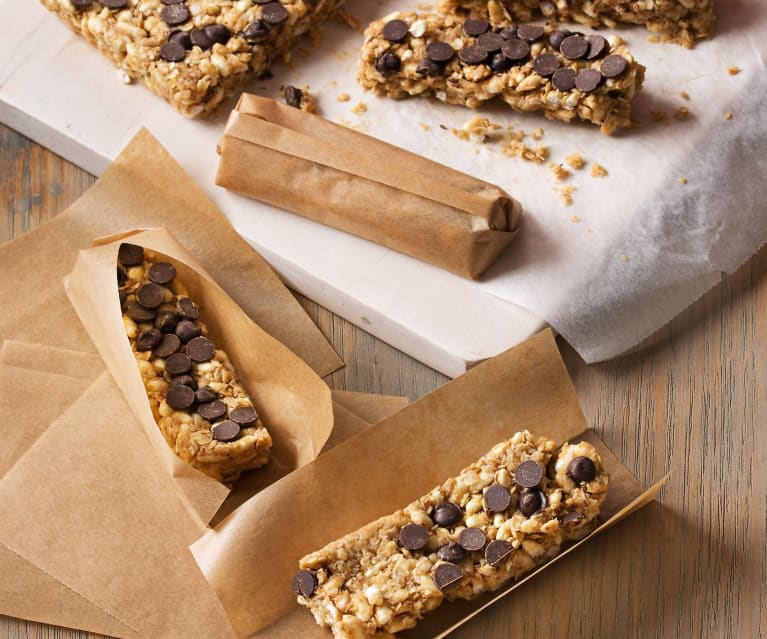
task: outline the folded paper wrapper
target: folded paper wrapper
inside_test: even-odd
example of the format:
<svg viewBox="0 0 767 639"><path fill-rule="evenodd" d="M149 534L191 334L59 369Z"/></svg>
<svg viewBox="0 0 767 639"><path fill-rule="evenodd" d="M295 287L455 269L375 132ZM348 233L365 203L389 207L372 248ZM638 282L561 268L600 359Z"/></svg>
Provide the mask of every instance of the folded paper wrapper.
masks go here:
<svg viewBox="0 0 767 639"><path fill-rule="evenodd" d="M328 638L327 632L316 625L310 613L297 605L289 583L302 556L414 500L486 453L492 446L524 428L561 442L584 439L596 446L611 477L609 493L601 512L603 524L584 540L561 553L556 561L655 497L665 479L646 491L587 425L551 332L547 331L468 372L288 476L247 501L191 547L198 564L217 593L240 638L256 633L265 639ZM441 637L528 580L531 576L471 602L454 602L442 606L403 637Z"/></svg>
<svg viewBox="0 0 767 639"><path fill-rule="evenodd" d="M231 115L219 146L220 160L216 180L218 185L369 240L469 278L478 278L509 244L517 233L522 209L519 203L498 187L387 143L316 116L265 98L244 93Z"/></svg>

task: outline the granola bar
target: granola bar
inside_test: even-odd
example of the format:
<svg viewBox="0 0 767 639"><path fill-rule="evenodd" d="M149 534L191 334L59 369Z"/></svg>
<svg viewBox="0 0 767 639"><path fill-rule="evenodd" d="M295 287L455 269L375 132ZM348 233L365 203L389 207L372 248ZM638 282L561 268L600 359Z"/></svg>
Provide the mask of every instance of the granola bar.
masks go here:
<svg viewBox="0 0 767 639"><path fill-rule="evenodd" d="M362 48L358 76L363 87L395 99L418 95L433 96L442 101L474 108L496 96L518 111L542 111L547 118L568 121L578 118L599 125L603 133L611 135L618 127L631 127L631 100L644 80L644 69L618 37L612 36L609 40L600 35L571 34L532 24L492 24L489 20L407 12L392 14L369 25Z"/></svg>
<svg viewBox="0 0 767 639"><path fill-rule="evenodd" d="M319 625L331 628L336 638L361 639L380 632L395 633L415 626L418 620L446 600L471 599L522 576L557 555L564 543L582 538L594 528L608 488L608 478L598 453L589 443L565 444L559 449L553 441L524 431L495 446L490 452L424 496L394 514L385 516L301 559L292 585L299 603L309 608Z"/></svg>
<svg viewBox="0 0 767 639"><path fill-rule="evenodd" d="M437 7L438 11L446 13L462 12L477 16L499 15L506 11L513 20L529 21L539 13L551 20L562 22L577 22L594 28L603 25L612 28L619 22L644 25L651 31L658 34L663 41L672 42L691 48L697 40L711 36L714 28L715 16L713 0L634 0L630 2L620 0L438 0Z"/></svg>
<svg viewBox="0 0 767 639"><path fill-rule="evenodd" d="M249 75L261 76L266 72L270 63L287 53L299 36L319 26L343 0L283 0L267 2L240 0L41 0L48 9L58 14L71 29L84 37L132 79L139 79L183 114L190 117L206 116Z"/></svg>
<svg viewBox="0 0 767 639"><path fill-rule="evenodd" d="M117 275L124 326L142 377L153 416L168 444L180 458L211 477L225 483L235 481L243 471L264 466L270 459L271 437L261 422L250 398L240 383L226 352L217 348L209 338L206 325L200 318L200 309L189 297L172 264L160 260L151 252L133 244L124 243L119 247Z"/></svg>

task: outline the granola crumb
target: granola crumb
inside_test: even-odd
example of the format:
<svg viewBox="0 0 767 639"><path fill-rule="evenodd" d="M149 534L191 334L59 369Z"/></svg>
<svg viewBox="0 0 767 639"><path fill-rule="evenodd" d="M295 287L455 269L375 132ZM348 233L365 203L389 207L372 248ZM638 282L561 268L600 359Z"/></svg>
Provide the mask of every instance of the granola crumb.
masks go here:
<svg viewBox="0 0 767 639"><path fill-rule="evenodd" d="M573 192L578 188L573 185L570 185L557 189L555 187L555 191L559 194L560 198L566 207L572 205L573 201L572 196Z"/></svg>
<svg viewBox="0 0 767 639"><path fill-rule="evenodd" d="M661 41L660 37L658 36L650 36L649 38L648 36L648 41L652 43L660 43Z"/></svg>
<svg viewBox="0 0 767 639"><path fill-rule="evenodd" d="M451 128L451 133L456 137L462 140L483 143L487 140L489 134L493 131L498 130L500 126L491 122L488 118L484 118L480 116L474 116L463 125L461 129Z"/></svg>
<svg viewBox="0 0 767 639"><path fill-rule="evenodd" d="M428 3L422 3L424 2L416 4L417 8L421 11L425 11L427 12L432 10L432 5Z"/></svg>
<svg viewBox="0 0 767 639"><path fill-rule="evenodd" d="M630 261L629 260L629 256L627 255L621 255L620 257L621 261L626 262Z"/></svg>
<svg viewBox="0 0 767 639"><path fill-rule="evenodd" d="M345 92L341 92L337 97L337 102L342 103L349 102L350 100L350 95Z"/></svg>
<svg viewBox="0 0 767 639"><path fill-rule="evenodd" d="M726 112L724 116L724 119L728 120L732 120L733 116L733 113L731 112Z"/></svg>
<svg viewBox="0 0 767 639"><path fill-rule="evenodd" d="M591 177L596 178L601 178L607 176L608 172L606 168L600 164L596 163L593 163L591 169Z"/></svg>
<svg viewBox="0 0 767 639"><path fill-rule="evenodd" d="M429 124L423 122L419 122L418 124L419 128L423 131L427 131L430 129L430 125L427 125Z"/></svg>
<svg viewBox="0 0 767 639"><path fill-rule="evenodd" d="M742 69L737 66L731 66L727 68L727 73L732 76L738 75L741 71L741 70Z"/></svg>
<svg viewBox="0 0 767 639"><path fill-rule="evenodd" d="M557 180L562 181L571 176L571 172L565 168L562 164L557 164L550 161L547 166L552 172L554 176Z"/></svg>
<svg viewBox="0 0 767 639"><path fill-rule="evenodd" d="M679 179L679 183L683 185L687 184L688 182L688 181L686 177L680 177Z"/></svg>
<svg viewBox="0 0 767 639"><path fill-rule="evenodd" d="M669 119L668 113L664 111L652 111L651 109L650 114L654 121L659 122L668 123Z"/></svg>
<svg viewBox="0 0 767 639"><path fill-rule="evenodd" d="M674 115L674 120L680 121L688 119L690 115L690 109L684 106L680 106L677 110Z"/></svg>
<svg viewBox="0 0 767 639"><path fill-rule="evenodd" d="M572 215L570 219L572 223L579 223L581 220L581 218L577 215Z"/></svg>
<svg viewBox="0 0 767 639"><path fill-rule="evenodd" d="M358 104L351 109L351 112L358 115L367 112L367 107L365 103L363 102L359 102Z"/></svg>
<svg viewBox="0 0 767 639"><path fill-rule="evenodd" d="M583 168L586 163L583 157L579 153L575 152L565 157L565 161L572 169L579 170Z"/></svg>
<svg viewBox="0 0 767 639"><path fill-rule="evenodd" d="M683 90L681 90L679 96L686 100L690 100L690 94Z"/></svg>
<svg viewBox="0 0 767 639"><path fill-rule="evenodd" d="M338 9L335 13L336 17L340 19L341 22L347 25L347 26L361 34L364 34L364 29L362 25L352 14L347 11L342 9Z"/></svg>
<svg viewBox="0 0 767 639"><path fill-rule="evenodd" d="M536 128L531 132L530 137L534 140L538 141L542 139L544 136L544 132L543 128Z"/></svg>

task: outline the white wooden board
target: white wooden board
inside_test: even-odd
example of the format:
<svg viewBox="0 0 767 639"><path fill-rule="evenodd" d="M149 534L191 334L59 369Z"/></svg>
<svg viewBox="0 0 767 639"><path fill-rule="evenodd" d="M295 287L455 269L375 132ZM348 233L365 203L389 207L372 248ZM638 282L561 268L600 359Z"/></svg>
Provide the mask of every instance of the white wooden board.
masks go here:
<svg viewBox="0 0 767 639"><path fill-rule="evenodd" d="M141 126L146 126L211 196L245 238L254 246L295 289L387 342L448 375L456 376L475 362L494 355L532 335L546 324L527 310L480 291L462 279L291 214L230 194L213 184L217 160L215 146L229 108L225 106L218 117L204 122L187 120L143 87L122 85L112 65L34 0L0 0L1 15L13 16L13 25L0 40L0 121L49 148L81 167L99 176ZM272 96L279 85L258 83L248 88Z"/></svg>

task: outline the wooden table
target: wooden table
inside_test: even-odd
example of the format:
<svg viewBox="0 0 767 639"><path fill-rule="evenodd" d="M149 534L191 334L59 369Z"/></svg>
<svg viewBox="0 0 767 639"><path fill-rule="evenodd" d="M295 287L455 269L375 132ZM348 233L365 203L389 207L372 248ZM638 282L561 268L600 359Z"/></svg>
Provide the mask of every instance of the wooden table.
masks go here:
<svg viewBox="0 0 767 639"><path fill-rule="evenodd" d="M646 485L673 468L673 475L660 500L603 535L452 635L456 638L556 637L649 638L767 638L767 552L766 547L767 477L767 247L652 338L637 353L603 364L587 366L565 342L559 342L588 420L607 444ZM5 222L0 229L0 243L23 234L62 211L94 181L93 177L8 129L0 126L0 198L7 203ZM420 397L448 379L373 337L303 297L302 303L348 365L328 378L332 388ZM79 639L95 635L0 616L0 639L42 638Z"/></svg>

